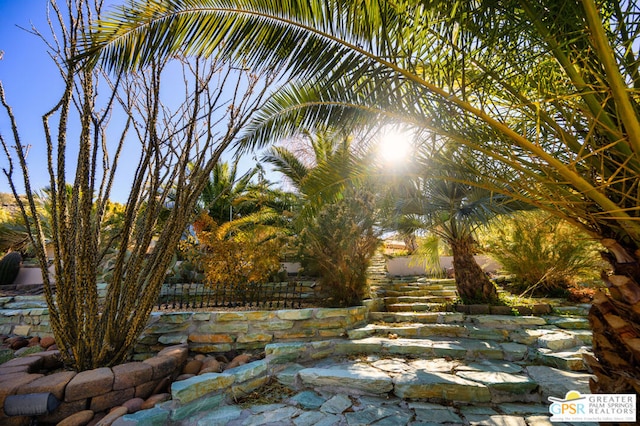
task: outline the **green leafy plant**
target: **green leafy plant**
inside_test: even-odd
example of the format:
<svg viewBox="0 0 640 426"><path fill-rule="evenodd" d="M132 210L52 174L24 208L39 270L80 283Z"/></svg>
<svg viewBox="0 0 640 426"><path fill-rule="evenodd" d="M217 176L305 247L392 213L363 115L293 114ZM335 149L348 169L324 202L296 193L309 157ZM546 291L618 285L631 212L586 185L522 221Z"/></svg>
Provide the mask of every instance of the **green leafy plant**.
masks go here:
<svg viewBox="0 0 640 426"><path fill-rule="evenodd" d="M301 146L309 149L312 158L306 162L295 153L283 147L274 147L268 151L262 160L275 166L275 170L286 176L297 191L298 203L293 225L298 234L299 255L307 274L320 276L322 287L327 293L326 304L332 306L347 306L360 304L366 293L366 272L369 262L379 243L375 210L375 199L369 187L374 185L370 180L357 178L367 163L353 153L356 149L352 136L339 129L324 129L316 134L306 133L306 145Z"/></svg>
<svg viewBox="0 0 640 426"><path fill-rule="evenodd" d="M234 228L234 222L229 222L219 225L208 214L202 213L196 222L197 236L199 241L202 254L199 260L203 266L206 282L212 285L224 285L231 289L237 289L241 291L247 284L268 282L279 270L282 243L260 227L242 230Z"/></svg>
<svg viewBox="0 0 640 426"><path fill-rule="evenodd" d="M434 277L442 278L446 277L446 271L440 266L440 257L443 251L443 245L441 239L436 235L431 234L427 236L417 239L417 250L414 251L409 262L409 266L423 266L428 274Z"/></svg>

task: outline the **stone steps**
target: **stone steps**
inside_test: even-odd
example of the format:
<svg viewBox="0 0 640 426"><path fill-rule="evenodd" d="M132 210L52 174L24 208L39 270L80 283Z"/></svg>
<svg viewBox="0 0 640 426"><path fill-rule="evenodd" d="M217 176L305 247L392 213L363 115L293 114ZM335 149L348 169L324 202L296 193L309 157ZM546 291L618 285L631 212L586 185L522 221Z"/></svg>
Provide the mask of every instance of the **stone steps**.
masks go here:
<svg viewBox="0 0 640 426"><path fill-rule="evenodd" d="M362 339L350 340L336 343L336 354L366 354L383 356L418 357L427 359L444 357L454 359L474 360L483 359L492 359L523 360L527 353L526 345L514 343L503 343L492 341L482 341L477 339L440 337L434 338L403 338L370 337Z"/></svg>
<svg viewBox="0 0 640 426"><path fill-rule="evenodd" d="M453 300L449 297L438 296L430 295L422 295L416 296L412 295L410 296L406 296L384 297L384 300L387 305L392 304L405 303L403 304L412 303L436 303L440 304L450 302Z"/></svg>
<svg viewBox="0 0 640 426"><path fill-rule="evenodd" d="M369 312L369 322L398 323L407 322L428 324L439 323L452 323L464 321L465 315L461 313L453 312Z"/></svg>
<svg viewBox="0 0 640 426"><path fill-rule="evenodd" d="M430 312L442 310L443 303L435 303L414 302L412 303L397 303L387 304L386 308L388 312Z"/></svg>
<svg viewBox="0 0 640 426"><path fill-rule="evenodd" d="M371 424L386 416L378 410L372 410L370 420L351 418L350 402L358 401L358 406L370 398L378 398L382 408L384 401L394 401L394 407L408 407L407 421L398 423L398 414L389 415L390 425L409 424L411 418L420 418L417 408L440 404L447 407L456 407L454 411L462 417L451 417L450 421L456 422L464 417L464 425L472 421L475 411L462 409L467 406L485 410L503 420L517 421L518 417L508 413L544 413L548 408L548 397L562 398L571 390L589 394L589 374L540 364L539 360L528 358L532 352L527 344L467 338L434 337L417 339L374 337L334 339L323 341L274 343L266 346L264 359L221 373L209 373L174 383L171 388L172 400L145 411L123 417L118 426L139 423L158 424L158 418L191 425L194 416L202 416L204 425L214 421L212 411L231 398L258 390L272 377L282 384L298 392L286 406L267 408L275 414L268 417L278 421L284 413L291 418L314 417L309 426L325 416L317 413L319 407L326 406L323 412L344 416L348 424ZM261 411L244 412L247 418L239 417L240 411L235 410L237 423L213 423L240 425L269 423ZM515 330L525 322L536 321L519 319L506 325L506 330ZM466 322L449 324L457 330L472 322L465 318ZM501 416L490 408L500 406ZM312 410L306 413L299 411L301 407ZM509 410L502 411L508 404L513 404ZM282 424L300 424L296 421Z"/></svg>
<svg viewBox="0 0 640 426"><path fill-rule="evenodd" d="M413 349L422 345L415 342L424 339L428 340L425 346L438 348L438 339L447 348L451 347L452 342L458 341L461 346L473 348L477 347L486 348L486 353L481 353L483 357L503 356L507 359L518 359L573 371L585 371L586 367L583 361L583 354L589 353L592 342L591 331L578 328L562 328L567 326L574 327L576 322L563 317L551 317L545 318L532 316L524 317L489 315L468 316L439 313L433 313L429 316L417 314L409 315L404 319L422 319L422 322L371 323L366 326L348 331L348 337L356 342L372 338L391 338L407 344L405 349L395 348L386 350L394 353L400 353L407 349L409 355L414 355ZM434 356L466 357L475 354L474 350L470 353L462 356L462 352L451 351L445 355L438 355L437 350ZM499 348L495 345L502 345L503 354L499 356ZM384 344L380 349L385 350Z"/></svg>
<svg viewBox="0 0 640 426"><path fill-rule="evenodd" d="M276 379L285 385L298 389L312 389L319 392L344 393L351 395L371 395L434 402L486 404L497 404L509 402L537 403L546 401L549 396L565 395L569 390L577 390L583 393L588 393L589 374L569 372L546 366L529 366L516 362L479 357L475 359L453 359L447 356L428 359L400 357L393 353L371 353L355 359L335 360L315 363L311 368L300 364L291 364L276 374Z"/></svg>
<svg viewBox="0 0 640 426"><path fill-rule="evenodd" d="M418 289L409 291L391 290L387 289L382 289L377 292L377 297L388 298L411 297L435 297L431 290L422 289Z"/></svg>
<svg viewBox="0 0 640 426"><path fill-rule="evenodd" d="M383 309L388 312L430 312L442 310L442 305L454 302L457 298L457 293L454 280L448 279L429 279L422 277L396 277L386 283L376 282L371 289L371 294L382 301ZM377 268L375 273L370 270L370 274L379 274Z"/></svg>
<svg viewBox="0 0 640 426"><path fill-rule="evenodd" d="M440 284L420 283L399 283L395 281L389 284L380 285L380 290L387 295L391 295L393 293L399 294L416 295L416 293L424 295L434 295L434 293L444 293L449 296L456 296L456 289L455 285L449 286L445 286Z"/></svg>
<svg viewBox="0 0 640 426"><path fill-rule="evenodd" d="M548 397L562 398L570 391L590 393L588 382L592 376L586 373L582 355L590 352L591 336L585 315L588 307L557 309L550 316L475 315L433 310L456 297L454 280L433 280L412 278L390 280L382 268L375 266L368 271L372 294L379 296L368 306L375 306L377 312L369 312L368 325L348 331L347 338L314 341L273 343L266 346L265 357L253 371L259 371L259 377L240 375L228 386L245 391L258 389L268 376L300 393L287 402L249 413L223 406L225 413L206 414L197 424L270 424L268 419L295 419L288 424L354 424L407 425L412 420L425 419L426 424L438 417L440 423L471 424L538 424L533 420L525 422L523 413L547 415L540 424L548 424ZM201 410L199 401L209 401L201 384L228 377L222 373L211 378L196 378L171 390L175 401L192 391L194 408L171 408L171 418L179 419L178 410ZM214 423L231 411L236 421ZM385 401L394 401L394 405L385 406ZM488 417L495 423L483 423ZM447 414L435 416L435 411ZM431 309L419 312L417 308Z"/></svg>

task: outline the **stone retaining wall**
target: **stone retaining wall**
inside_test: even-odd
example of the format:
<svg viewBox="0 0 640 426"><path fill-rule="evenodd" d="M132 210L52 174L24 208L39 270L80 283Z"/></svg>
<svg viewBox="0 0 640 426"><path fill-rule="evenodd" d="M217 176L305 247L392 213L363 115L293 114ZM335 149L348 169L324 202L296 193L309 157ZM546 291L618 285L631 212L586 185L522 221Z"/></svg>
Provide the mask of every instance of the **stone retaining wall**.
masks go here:
<svg viewBox="0 0 640 426"><path fill-rule="evenodd" d="M166 346L187 343L190 351L201 353L222 353L233 350L252 350L264 348L266 344L277 341L308 340L316 340L344 336L348 330L366 324L368 310L365 306L349 308L310 308L294 310L214 312L153 312L147 326L134 350L134 360L141 360L151 357ZM43 296L15 296L11 297L0 297L0 334L14 334L24 336L52 336L48 311Z"/></svg>
<svg viewBox="0 0 640 426"><path fill-rule="evenodd" d="M264 348L268 343L279 341L317 340L345 336L347 331L366 323L368 308L362 307L328 309L312 308L293 310L226 312L153 313L147 327L135 349L135 358L142 359L165 345L187 343L191 352L204 353L222 353L234 350L251 350Z"/></svg>

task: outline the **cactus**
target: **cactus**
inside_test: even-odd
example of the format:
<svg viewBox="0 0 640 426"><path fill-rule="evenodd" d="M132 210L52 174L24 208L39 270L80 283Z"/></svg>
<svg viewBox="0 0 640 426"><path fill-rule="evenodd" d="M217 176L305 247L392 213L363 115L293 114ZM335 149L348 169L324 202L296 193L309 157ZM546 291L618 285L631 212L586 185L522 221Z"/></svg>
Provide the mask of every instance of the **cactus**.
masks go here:
<svg viewBox="0 0 640 426"><path fill-rule="evenodd" d="M10 252L3 257L0 261L0 285L9 285L13 283L17 276L21 267L22 257L19 252Z"/></svg>

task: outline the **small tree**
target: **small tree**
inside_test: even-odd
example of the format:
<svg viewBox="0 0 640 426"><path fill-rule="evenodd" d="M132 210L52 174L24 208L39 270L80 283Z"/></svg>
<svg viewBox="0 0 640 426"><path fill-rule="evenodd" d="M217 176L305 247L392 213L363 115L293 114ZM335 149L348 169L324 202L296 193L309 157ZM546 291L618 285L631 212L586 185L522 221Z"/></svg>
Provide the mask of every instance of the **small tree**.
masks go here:
<svg viewBox="0 0 640 426"><path fill-rule="evenodd" d="M375 225L375 204L373 194L364 189L349 189L344 192L344 196L337 201L322 206L315 217L310 219L301 234L301 251L319 273L322 289L328 293L327 304L331 306L352 306L359 305L367 294L367 278L366 273L372 257L379 245L379 240Z"/></svg>
<svg viewBox="0 0 640 426"><path fill-rule="evenodd" d="M461 149L445 145L440 152L417 156L415 160L420 172L408 175L406 180L393 187L397 198L397 212L400 216L399 223L407 230L423 229L438 237L451 249L456 285L459 296L464 303L499 303L498 293L494 283L490 281L474 257L478 250L476 238L478 231L487 226L494 217L527 207L512 198L481 186L471 167L475 163L484 163L478 155L470 164L465 164ZM430 247L437 248L437 244Z"/></svg>
<svg viewBox="0 0 640 426"><path fill-rule="evenodd" d="M305 135L310 144L311 157L306 162L293 152L283 147L274 147L262 159L275 166L275 170L285 175L296 189L299 200L298 212L294 221L299 237L299 251L307 268L320 275L323 290L328 292L328 304L339 306L359 305L366 293L366 272L371 258L379 244L373 193L367 186L373 184L364 179L367 160L354 154L353 137L338 130L323 130L314 135L309 133Z"/></svg>
<svg viewBox="0 0 640 426"><path fill-rule="evenodd" d="M65 90L56 106L43 116L47 165L50 178L52 241L54 251L55 285L45 273L44 292L49 309L52 329L64 360L78 371L118 364L125 359L145 327L178 243L211 172L223 153L233 142L247 119L260 104L272 78L261 79L244 70L230 67L212 57L207 59L159 61L136 73L117 75L113 80L99 70L82 65L75 60L80 42L90 38L89 27L100 14L100 1L80 0L69 3L67 12L51 1L53 15L50 20L58 25L53 41L46 43L65 83ZM0 141L9 162L4 171L24 218L42 270L48 267L43 230L27 166L27 148L21 141L18 123L0 83L0 99L11 125L11 136L0 135ZM110 194L117 181L117 172L128 172L131 184L124 213L115 230L107 226ZM99 300L96 283L100 265L110 252L112 264L106 300ZM168 67L183 75L181 80L172 79L172 85L183 82L183 99L165 96L162 83ZM16 169L22 174L27 204L19 197L15 179ZM69 194L66 182L70 175L73 179ZM73 140L75 127L80 129L77 140ZM168 194L175 194L169 205ZM48 41L34 29L33 33Z"/></svg>

